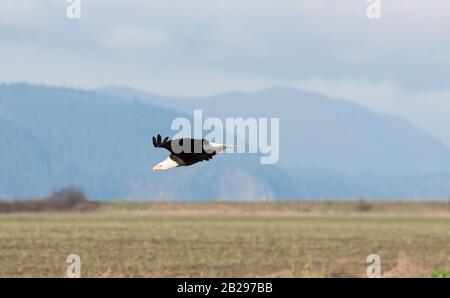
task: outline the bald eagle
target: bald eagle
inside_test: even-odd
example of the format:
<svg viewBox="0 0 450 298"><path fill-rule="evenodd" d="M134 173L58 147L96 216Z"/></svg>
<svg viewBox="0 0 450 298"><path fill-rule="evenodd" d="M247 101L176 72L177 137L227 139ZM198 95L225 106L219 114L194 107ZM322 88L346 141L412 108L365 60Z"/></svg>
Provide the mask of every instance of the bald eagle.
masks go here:
<svg viewBox="0 0 450 298"><path fill-rule="evenodd" d="M153 171L160 170L167 170L182 166L189 166L198 162L207 161L213 158L218 153L222 151L227 147L232 147L229 145L214 143L204 139L197 139L185 138L170 140L167 136L164 140L158 133L157 137L153 137L153 144L155 148L163 148L169 151L170 153L169 157L155 166L153 167Z"/></svg>

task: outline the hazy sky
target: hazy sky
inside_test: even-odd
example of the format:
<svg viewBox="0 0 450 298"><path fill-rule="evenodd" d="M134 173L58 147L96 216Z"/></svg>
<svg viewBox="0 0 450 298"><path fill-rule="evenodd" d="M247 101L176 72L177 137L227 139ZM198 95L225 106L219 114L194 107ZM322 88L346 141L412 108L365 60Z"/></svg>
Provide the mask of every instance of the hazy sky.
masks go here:
<svg viewBox="0 0 450 298"><path fill-rule="evenodd" d="M180 95L203 95L232 90L255 90L274 85L294 86L356 101L373 109L398 115L431 132L450 144L450 0L382 0L382 19L369 19L366 14L367 0L136 0L81 0L81 19L70 19L66 17L67 0L0 0L0 82L21 81L88 88L114 84L126 85L158 93Z"/></svg>

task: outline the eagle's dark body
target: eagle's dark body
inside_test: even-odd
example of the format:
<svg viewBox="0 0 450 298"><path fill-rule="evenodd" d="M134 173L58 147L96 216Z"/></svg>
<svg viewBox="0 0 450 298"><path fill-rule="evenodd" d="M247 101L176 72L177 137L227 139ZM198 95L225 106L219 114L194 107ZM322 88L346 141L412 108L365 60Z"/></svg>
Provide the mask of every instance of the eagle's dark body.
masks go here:
<svg viewBox="0 0 450 298"><path fill-rule="evenodd" d="M174 161L180 166L188 166L194 164L198 162L207 161L211 159L217 153L213 150L207 150L210 144L208 140L202 139L196 139L186 138L170 140L167 136L164 140L158 133L158 137L153 137L153 144L155 148L163 148L169 151L170 153L169 157Z"/></svg>

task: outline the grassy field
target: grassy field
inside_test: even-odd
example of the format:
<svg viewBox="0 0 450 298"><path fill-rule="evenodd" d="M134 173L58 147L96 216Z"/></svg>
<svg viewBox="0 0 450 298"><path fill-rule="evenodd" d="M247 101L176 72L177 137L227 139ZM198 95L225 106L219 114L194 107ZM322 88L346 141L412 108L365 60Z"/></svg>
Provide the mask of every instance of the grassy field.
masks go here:
<svg viewBox="0 0 450 298"><path fill-rule="evenodd" d="M66 258L72 252L81 256L81 273L83 277L314 277L365 277L367 268L366 259L369 254L376 253L381 257L382 275L386 277L443 275L450 270L450 207L447 202L435 203L326 202L278 203L118 203L102 204L99 210L88 212L14 213L0 215L0 276L64 277L67 265Z"/></svg>

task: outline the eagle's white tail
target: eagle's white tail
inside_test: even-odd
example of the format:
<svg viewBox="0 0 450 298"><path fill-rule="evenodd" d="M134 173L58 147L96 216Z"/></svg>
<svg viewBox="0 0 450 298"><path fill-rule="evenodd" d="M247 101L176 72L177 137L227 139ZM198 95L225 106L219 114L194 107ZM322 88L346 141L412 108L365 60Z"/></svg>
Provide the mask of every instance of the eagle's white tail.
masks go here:
<svg viewBox="0 0 450 298"><path fill-rule="evenodd" d="M205 147L205 150L208 151L213 151L217 153L222 152L224 149L229 148L236 148L239 146L233 145L224 144L214 143L210 142L208 147Z"/></svg>

